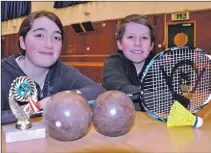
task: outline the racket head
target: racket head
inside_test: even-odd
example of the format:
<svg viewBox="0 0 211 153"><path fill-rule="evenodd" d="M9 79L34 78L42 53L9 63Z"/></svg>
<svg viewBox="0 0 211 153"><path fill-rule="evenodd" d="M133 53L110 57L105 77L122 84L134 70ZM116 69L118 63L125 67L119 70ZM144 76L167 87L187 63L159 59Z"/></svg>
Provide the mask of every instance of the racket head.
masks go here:
<svg viewBox="0 0 211 153"><path fill-rule="evenodd" d="M191 48L187 46L177 47L169 48L156 55L150 62L145 69L141 81L141 99L144 107L151 117L166 122L170 111L175 99L176 100L181 99L180 102L186 101L189 104L185 106L190 112L195 113L204 107L211 99L211 60L209 56L203 50Z"/></svg>

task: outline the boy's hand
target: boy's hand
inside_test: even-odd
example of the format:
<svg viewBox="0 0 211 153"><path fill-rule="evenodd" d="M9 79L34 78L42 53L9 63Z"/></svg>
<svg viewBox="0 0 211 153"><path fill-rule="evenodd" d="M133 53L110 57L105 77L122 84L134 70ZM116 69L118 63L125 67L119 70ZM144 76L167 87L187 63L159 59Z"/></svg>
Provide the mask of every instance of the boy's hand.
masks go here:
<svg viewBox="0 0 211 153"><path fill-rule="evenodd" d="M44 109L46 103L50 98L51 97L47 97L37 102L37 105L41 108L39 109Z"/></svg>

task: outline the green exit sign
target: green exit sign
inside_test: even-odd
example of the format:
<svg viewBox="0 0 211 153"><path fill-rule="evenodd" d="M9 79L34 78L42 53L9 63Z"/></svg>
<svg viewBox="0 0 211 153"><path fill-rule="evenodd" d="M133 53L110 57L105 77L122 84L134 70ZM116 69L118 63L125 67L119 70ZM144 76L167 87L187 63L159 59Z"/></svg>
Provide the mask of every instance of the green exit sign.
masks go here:
<svg viewBox="0 0 211 153"><path fill-rule="evenodd" d="M188 20L189 18L189 12L183 12L181 13L176 13L172 14L172 19L173 21L184 20Z"/></svg>

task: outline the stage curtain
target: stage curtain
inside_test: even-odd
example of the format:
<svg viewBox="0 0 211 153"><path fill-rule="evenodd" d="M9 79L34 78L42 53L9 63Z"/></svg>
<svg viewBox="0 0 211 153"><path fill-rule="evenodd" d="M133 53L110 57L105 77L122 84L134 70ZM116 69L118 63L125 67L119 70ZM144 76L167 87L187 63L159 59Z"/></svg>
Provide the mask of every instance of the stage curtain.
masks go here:
<svg viewBox="0 0 211 153"><path fill-rule="evenodd" d="M55 1L54 4L54 8L62 8L70 6L76 5L87 2L88 1Z"/></svg>
<svg viewBox="0 0 211 153"><path fill-rule="evenodd" d="M31 2L29 1L19 2L21 1L2 1L1 4L1 21L4 21L17 18L28 15L31 13Z"/></svg>

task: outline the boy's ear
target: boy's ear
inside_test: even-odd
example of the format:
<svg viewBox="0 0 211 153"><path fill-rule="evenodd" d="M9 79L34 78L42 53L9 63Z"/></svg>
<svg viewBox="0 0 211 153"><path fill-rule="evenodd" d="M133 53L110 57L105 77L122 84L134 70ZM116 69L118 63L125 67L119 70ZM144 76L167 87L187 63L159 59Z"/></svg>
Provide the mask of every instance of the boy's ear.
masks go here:
<svg viewBox="0 0 211 153"><path fill-rule="evenodd" d="M19 39L21 49L26 50L25 42L24 41L23 36L20 36Z"/></svg>
<svg viewBox="0 0 211 153"><path fill-rule="evenodd" d="M122 46L120 40L117 40L117 45L119 50L122 50Z"/></svg>

